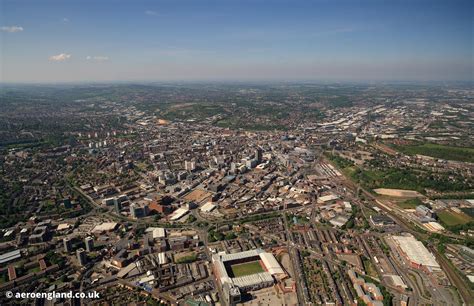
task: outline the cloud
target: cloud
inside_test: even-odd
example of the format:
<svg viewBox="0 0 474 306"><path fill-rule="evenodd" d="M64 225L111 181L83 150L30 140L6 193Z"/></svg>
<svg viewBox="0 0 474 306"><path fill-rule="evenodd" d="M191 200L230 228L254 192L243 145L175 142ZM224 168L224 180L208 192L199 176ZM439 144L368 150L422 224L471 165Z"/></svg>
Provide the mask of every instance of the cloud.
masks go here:
<svg viewBox="0 0 474 306"><path fill-rule="evenodd" d="M109 59L109 57L107 56L88 56L87 55L86 60L101 61L108 61Z"/></svg>
<svg viewBox="0 0 474 306"><path fill-rule="evenodd" d="M69 19L68 18L64 18L61 20L65 23L69 22Z"/></svg>
<svg viewBox="0 0 474 306"><path fill-rule="evenodd" d="M23 27L19 26L2 26L0 29L0 30L4 32L13 33L20 32L24 30Z"/></svg>
<svg viewBox="0 0 474 306"><path fill-rule="evenodd" d="M147 15L152 16L156 16L160 15L155 11L151 10L146 10L145 13Z"/></svg>
<svg viewBox="0 0 474 306"><path fill-rule="evenodd" d="M62 62L67 60L71 58L71 54L61 53L61 54L50 56L49 59L51 61L58 62Z"/></svg>

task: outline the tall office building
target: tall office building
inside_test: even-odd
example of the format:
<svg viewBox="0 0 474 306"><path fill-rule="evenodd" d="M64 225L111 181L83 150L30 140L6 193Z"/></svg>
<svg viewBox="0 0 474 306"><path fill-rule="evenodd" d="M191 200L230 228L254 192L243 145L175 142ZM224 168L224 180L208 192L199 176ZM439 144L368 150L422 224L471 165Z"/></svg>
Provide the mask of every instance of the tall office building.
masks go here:
<svg viewBox="0 0 474 306"><path fill-rule="evenodd" d="M64 206L67 210L68 209L72 207L71 199L69 198L65 198L63 201Z"/></svg>
<svg viewBox="0 0 474 306"><path fill-rule="evenodd" d="M76 251L76 252L79 265L84 266L87 262L86 251L82 248L81 248Z"/></svg>
<svg viewBox="0 0 474 306"><path fill-rule="evenodd" d="M120 214L122 206L121 203L122 202L118 199L114 199L114 207L117 214Z"/></svg>
<svg viewBox="0 0 474 306"><path fill-rule="evenodd" d="M85 244L87 252L89 252L93 251L94 247L94 241L92 237L86 237L85 240Z"/></svg>
<svg viewBox="0 0 474 306"><path fill-rule="evenodd" d="M185 170L190 171L191 171L195 170L196 166L196 162L194 161L185 161Z"/></svg>
<svg viewBox="0 0 474 306"><path fill-rule="evenodd" d="M63 239L64 249L64 250L66 253L70 253L72 250L72 243L70 239L66 237L66 238Z"/></svg>
<svg viewBox="0 0 474 306"><path fill-rule="evenodd" d="M130 214L132 218L138 218L140 213L140 208L134 203L133 203L129 206L130 210Z"/></svg>
<svg viewBox="0 0 474 306"><path fill-rule="evenodd" d="M261 148L257 148L255 151L255 158L259 164L262 160L262 150Z"/></svg>
<svg viewBox="0 0 474 306"><path fill-rule="evenodd" d="M149 209L148 205L140 205L136 203L132 203L130 206L130 213L131 217L137 219L142 218L148 215L149 213Z"/></svg>

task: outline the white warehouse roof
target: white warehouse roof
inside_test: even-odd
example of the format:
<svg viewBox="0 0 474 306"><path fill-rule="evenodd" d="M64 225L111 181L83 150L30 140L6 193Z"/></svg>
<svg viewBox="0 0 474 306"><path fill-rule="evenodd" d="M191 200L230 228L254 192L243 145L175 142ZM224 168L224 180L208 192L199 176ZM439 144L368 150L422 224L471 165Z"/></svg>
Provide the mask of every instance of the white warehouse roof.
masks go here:
<svg viewBox="0 0 474 306"><path fill-rule="evenodd" d="M339 196L333 194L329 194L329 195L322 196L317 199L318 204L319 203L323 203L334 200L339 199Z"/></svg>
<svg viewBox="0 0 474 306"><path fill-rule="evenodd" d="M114 222L108 222L95 226L94 229L91 231L95 233L98 232L102 232L115 230L116 226L117 228L118 223Z"/></svg>
<svg viewBox="0 0 474 306"><path fill-rule="evenodd" d="M440 267L432 253L423 245L424 244L411 236L393 236L393 240L394 239L401 249L412 262L425 266L439 269Z"/></svg>
<svg viewBox="0 0 474 306"><path fill-rule="evenodd" d="M152 233L152 237L155 239L160 238L165 238L166 236L166 232L164 228L155 228Z"/></svg>
<svg viewBox="0 0 474 306"><path fill-rule="evenodd" d="M216 205L211 202L207 202L207 203L203 205L200 209L201 211L206 212L210 212L217 207L216 206Z"/></svg>
<svg viewBox="0 0 474 306"><path fill-rule="evenodd" d="M149 227L145 230L147 233L152 232L152 236L154 239L161 238L165 238L166 236L166 231L164 228L154 227Z"/></svg>
<svg viewBox="0 0 474 306"><path fill-rule="evenodd" d="M189 212L189 210L185 208L179 208L174 212L173 213L170 218L171 221L174 221L179 219L185 215Z"/></svg>

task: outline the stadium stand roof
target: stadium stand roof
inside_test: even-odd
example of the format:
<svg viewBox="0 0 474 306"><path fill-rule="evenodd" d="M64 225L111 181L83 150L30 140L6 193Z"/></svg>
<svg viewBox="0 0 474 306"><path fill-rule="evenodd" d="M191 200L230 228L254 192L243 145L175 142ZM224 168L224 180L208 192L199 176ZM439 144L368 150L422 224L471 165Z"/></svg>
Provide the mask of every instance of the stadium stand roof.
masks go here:
<svg viewBox="0 0 474 306"><path fill-rule="evenodd" d="M285 273L273 255L274 254L264 252L260 253L260 257L264 264L266 269L273 275L274 274L285 274Z"/></svg>
<svg viewBox="0 0 474 306"><path fill-rule="evenodd" d="M235 278L232 280L234 284L235 285L241 288L250 287L255 286L262 283L272 283L274 282L273 278L269 272L260 272L262 273L258 273L239 277Z"/></svg>

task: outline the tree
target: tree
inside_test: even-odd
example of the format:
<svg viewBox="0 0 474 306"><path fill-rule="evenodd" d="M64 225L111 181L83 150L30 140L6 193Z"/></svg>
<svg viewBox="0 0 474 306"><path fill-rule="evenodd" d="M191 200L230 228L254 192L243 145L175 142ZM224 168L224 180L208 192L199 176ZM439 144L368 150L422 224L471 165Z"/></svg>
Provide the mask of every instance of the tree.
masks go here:
<svg viewBox="0 0 474 306"><path fill-rule="evenodd" d="M237 236L234 232L230 232L226 234L225 239L226 240L231 240L236 238Z"/></svg>

